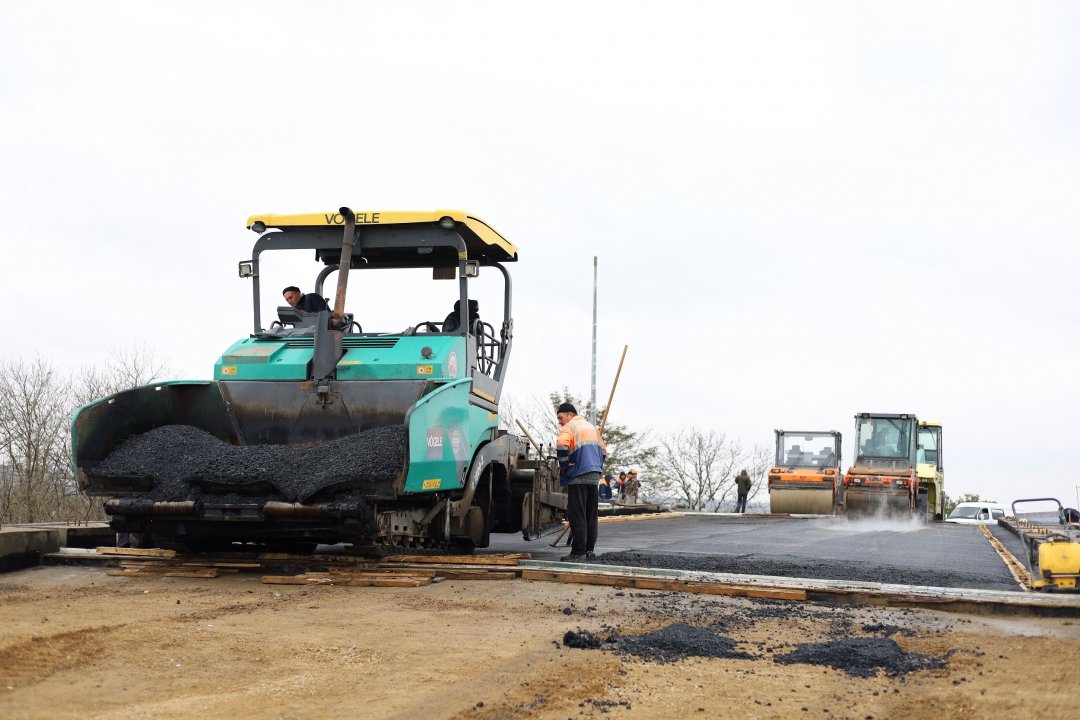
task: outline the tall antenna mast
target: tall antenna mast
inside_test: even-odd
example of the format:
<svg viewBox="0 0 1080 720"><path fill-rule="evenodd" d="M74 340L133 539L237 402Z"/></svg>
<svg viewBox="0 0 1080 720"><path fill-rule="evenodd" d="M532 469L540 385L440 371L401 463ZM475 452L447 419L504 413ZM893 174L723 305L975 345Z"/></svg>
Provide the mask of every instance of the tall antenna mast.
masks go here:
<svg viewBox="0 0 1080 720"><path fill-rule="evenodd" d="M591 377L590 414L589 420L595 426L597 419L596 392L597 345L597 267L598 265L597 256L594 256L593 311L592 336L592 354Z"/></svg>

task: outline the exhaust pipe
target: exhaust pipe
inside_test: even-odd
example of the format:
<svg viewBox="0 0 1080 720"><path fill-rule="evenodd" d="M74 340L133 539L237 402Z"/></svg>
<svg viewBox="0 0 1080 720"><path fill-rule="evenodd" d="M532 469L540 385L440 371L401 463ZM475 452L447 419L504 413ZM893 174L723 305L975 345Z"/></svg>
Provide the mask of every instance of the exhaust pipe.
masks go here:
<svg viewBox="0 0 1080 720"><path fill-rule="evenodd" d="M336 366L343 353L342 342L345 302L352 251L355 240L355 214L349 207L342 207L338 210L344 220L344 231L341 255L338 265L338 279L334 307L328 321L321 315L315 334L312 368L312 379L317 380L317 391L324 405L330 402L329 388L326 382L332 378L336 370Z"/></svg>

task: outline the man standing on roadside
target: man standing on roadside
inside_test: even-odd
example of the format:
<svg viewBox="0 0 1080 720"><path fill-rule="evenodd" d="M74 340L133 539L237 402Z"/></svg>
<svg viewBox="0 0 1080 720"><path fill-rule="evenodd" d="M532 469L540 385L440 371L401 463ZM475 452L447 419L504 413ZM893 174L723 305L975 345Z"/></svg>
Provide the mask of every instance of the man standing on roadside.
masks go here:
<svg viewBox="0 0 1080 720"><path fill-rule="evenodd" d="M627 478L625 486L625 499L628 504L637 504L638 500L638 495L640 491L640 483L637 468L631 470Z"/></svg>
<svg viewBox="0 0 1080 720"><path fill-rule="evenodd" d="M560 485L565 488L567 495L567 516L572 537L571 553L559 559L569 562L585 562L595 558L594 550L598 532L597 514L598 486L606 453L606 449L596 428L584 418L577 415L575 407L569 403L562 403L557 409L557 418L561 427L556 444L560 475Z"/></svg>
<svg viewBox="0 0 1080 720"><path fill-rule="evenodd" d="M748 494L751 488L752 482L747 472L744 468L735 479L737 491L737 498L736 513L745 513Z"/></svg>

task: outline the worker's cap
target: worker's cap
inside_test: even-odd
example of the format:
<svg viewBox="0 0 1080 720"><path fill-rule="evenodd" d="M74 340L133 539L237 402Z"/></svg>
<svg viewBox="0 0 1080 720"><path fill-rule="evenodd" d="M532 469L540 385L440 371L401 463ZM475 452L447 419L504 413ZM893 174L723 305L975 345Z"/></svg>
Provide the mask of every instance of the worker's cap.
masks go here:
<svg viewBox="0 0 1080 720"><path fill-rule="evenodd" d="M634 475L638 474L638 470L636 469L632 469L630 472L630 474Z"/></svg>
<svg viewBox="0 0 1080 720"><path fill-rule="evenodd" d="M578 414L574 405L568 402L564 402L558 406L557 410L557 414L566 412L567 413Z"/></svg>
<svg viewBox="0 0 1080 720"><path fill-rule="evenodd" d="M605 479L608 480L610 480L614 478L613 474L609 473L605 475Z"/></svg>

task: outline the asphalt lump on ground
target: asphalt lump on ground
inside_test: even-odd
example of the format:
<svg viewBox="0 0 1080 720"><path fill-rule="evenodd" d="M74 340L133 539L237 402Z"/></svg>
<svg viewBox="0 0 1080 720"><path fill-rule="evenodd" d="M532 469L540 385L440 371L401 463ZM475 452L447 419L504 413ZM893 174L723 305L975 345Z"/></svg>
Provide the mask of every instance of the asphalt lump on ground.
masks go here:
<svg viewBox="0 0 1080 720"><path fill-rule="evenodd" d="M795 651L774 657L775 661L782 664L800 663L826 666L843 670L858 677L871 677L880 669L891 675L900 675L919 670L943 668L947 657L937 657L905 652L890 638L860 637L849 639L799 645Z"/></svg>

